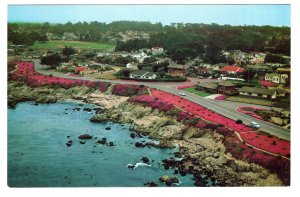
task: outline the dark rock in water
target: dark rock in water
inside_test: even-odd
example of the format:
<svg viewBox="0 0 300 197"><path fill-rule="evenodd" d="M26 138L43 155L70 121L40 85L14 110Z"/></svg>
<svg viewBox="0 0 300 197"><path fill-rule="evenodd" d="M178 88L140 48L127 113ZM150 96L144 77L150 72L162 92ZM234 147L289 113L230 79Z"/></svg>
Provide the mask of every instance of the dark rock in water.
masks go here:
<svg viewBox="0 0 300 197"><path fill-rule="evenodd" d="M111 127L106 127L105 130L111 130Z"/></svg>
<svg viewBox="0 0 300 197"><path fill-rule="evenodd" d="M134 169L135 166L133 164L129 164L126 166L130 169Z"/></svg>
<svg viewBox="0 0 300 197"><path fill-rule="evenodd" d="M88 134L82 134L84 135L80 135L79 138L80 139L92 139L93 137Z"/></svg>
<svg viewBox="0 0 300 197"><path fill-rule="evenodd" d="M85 141L80 141L80 144L85 144Z"/></svg>
<svg viewBox="0 0 300 197"><path fill-rule="evenodd" d="M36 103L32 104L35 105L36 105L36 106L40 104Z"/></svg>
<svg viewBox="0 0 300 197"><path fill-rule="evenodd" d="M96 114L98 114L103 113L103 109L101 108L95 108L92 110L94 110Z"/></svg>
<svg viewBox="0 0 300 197"><path fill-rule="evenodd" d="M179 173L183 176L186 176L188 172L187 170L183 169L179 169Z"/></svg>
<svg viewBox="0 0 300 197"><path fill-rule="evenodd" d="M80 111L80 108L77 108L77 107L73 109L73 111L77 110L75 111Z"/></svg>
<svg viewBox="0 0 300 197"><path fill-rule="evenodd" d="M64 114L69 114L66 112L64 112Z"/></svg>
<svg viewBox="0 0 300 197"><path fill-rule="evenodd" d="M96 137L94 137L94 139L99 139Z"/></svg>
<svg viewBox="0 0 300 197"><path fill-rule="evenodd" d="M67 136L67 138L70 138L70 136Z"/></svg>
<svg viewBox="0 0 300 197"><path fill-rule="evenodd" d="M166 175L163 176L158 179L162 182L163 182L168 186L170 186L175 183L179 183L179 179L176 177L170 177Z"/></svg>
<svg viewBox="0 0 300 197"><path fill-rule="evenodd" d="M151 181L152 182L148 182L143 185L147 186L152 187L157 187L158 186L155 182Z"/></svg>
<svg viewBox="0 0 300 197"><path fill-rule="evenodd" d="M103 145L106 144L106 138L102 138L102 139L97 141L98 143Z"/></svg>
<svg viewBox="0 0 300 197"><path fill-rule="evenodd" d="M175 152L174 155L175 157L180 158L182 157L181 153L177 152Z"/></svg>
<svg viewBox="0 0 300 197"><path fill-rule="evenodd" d="M177 169L175 171L174 169L174 174L178 174L179 173Z"/></svg>
<svg viewBox="0 0 300 197"><path fill-rule="evenodd" d="M86 111L91 112L93 110L90 108L83 108L83 111Z"/></svg>
<svg viewBox="0 0 300 197"><path fill-rule="evenodd" d="M158 186L155 182L151 181L149 185L151 187L157 187Z"/></svg>
<svg viewBox="0 0 300 197"><path fill-rule="evenodd" d="M136 136L136 134L134 133L130 133L130 136L133 140Z"/></svg>
<svg viewBox="0 0 300 197"><path fill-rule="evenodd" d="M73 141L71 140L70 140L66 143L67 147L70 147L72 145Z"/></svg>
<svg viewBox="0 0 300 197"><path fill-rule="evenodd" d="M65 108L65 110L68 110L68 108Z"/></svg>
<svg viewBox="0 0 300 197"><path fill-rule="evenodd" d="M142 159L141 159L143 162L148 164L149 162L149 158L147 157L142 157Z"/></svg>
<svg viewBox="0 0 300 197"><path fill-rule="evenodd" d="M107 139L108 138L103 138L101 139L106 141Z"/></svg>
<svg viewBox="0 0 300 197"><path fill-rule="evenodd" d="M113 142L109 142L108 145L109 146L114 146L114 143Z"/></svg>
<svg viewBox="0 0 300 197"><path fill-rule="evenodd" d="M82 106L85 104L80 103L77 105Z"/></svg>
<svg viewBox="0 0 300 197"><path fill-rule="evenodd" d="M135 147L140 148L144 147L144 145L142 143L138 142L136 142L135 145Z"/></svg>

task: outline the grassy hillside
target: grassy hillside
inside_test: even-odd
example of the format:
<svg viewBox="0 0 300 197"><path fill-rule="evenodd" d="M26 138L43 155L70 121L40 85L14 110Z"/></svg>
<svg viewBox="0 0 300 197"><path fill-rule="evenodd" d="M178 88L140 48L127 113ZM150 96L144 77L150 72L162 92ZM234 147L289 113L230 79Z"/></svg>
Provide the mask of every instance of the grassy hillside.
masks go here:
<svg viewBox="0 0 300 197"><path fill-rule="evenodd" d="M33 46L34 49L61 49L65 47L63 46L71 46L77 49L86 49L103 50L110 49L115 47L115 45L111 44L102 43L90 42L72 41L66 41L55 40L51 41L48 41L44 43L40 42L35 42Z"/></svg>

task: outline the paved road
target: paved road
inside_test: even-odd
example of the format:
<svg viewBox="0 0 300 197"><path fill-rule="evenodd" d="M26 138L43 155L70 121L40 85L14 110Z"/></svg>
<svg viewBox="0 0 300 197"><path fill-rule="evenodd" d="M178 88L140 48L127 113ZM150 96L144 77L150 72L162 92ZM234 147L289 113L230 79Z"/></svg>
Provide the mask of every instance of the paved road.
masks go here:
<svg viewBox="0 0 300 197"><path fill-rule="evenodd" d="M261 126L261 130L265 132L283 139L290 140L290 132L289 130L267 122L256 119L252 117L239 112L235 111L235 105L231 103L229 104L224 104L227 102L215 100L203 98L196 95L192 93L186 92L185 98L196 103L201 105L226 117L230 118L234 120L241 119L244 124L249 124L253 121L257 122ZM123 81L125 80L111 80L93 79L85 77L68 76L61 73L55 72L50 71L45 69L47 67L40 65L39 60L32 60L35 64L35 68L37 72L48 75L51 74L55 76L73 79L77 79L95 81L109 82L111 83L132 84L145 85L151 88L155 88L161 90L177 95L179 91L175 89L175 86L163 86L163 83L147 82Z"/></svg>

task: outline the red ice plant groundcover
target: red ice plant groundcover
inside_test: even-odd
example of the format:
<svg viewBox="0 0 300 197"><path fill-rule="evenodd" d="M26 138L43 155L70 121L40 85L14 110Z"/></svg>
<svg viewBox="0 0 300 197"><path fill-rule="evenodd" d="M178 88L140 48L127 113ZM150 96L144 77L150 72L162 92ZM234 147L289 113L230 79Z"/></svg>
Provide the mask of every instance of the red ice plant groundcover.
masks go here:
<svg viewBox="0 0 300 197"><path fill-rule="evenodd" d="M110 84L106 82L94 82L82 80L72 79L68 79L57 77L45 75L42 75L36 72L34 68L34 64L31 62L20 62L22 63L18 63L16 71L12 74L12 79L16 80L25 79L28 84L32 86L53 85L57 85L64 88L68 88L76 86L81 86L83 85L92 88L97 88L102 92L106 91Z"/></svg>

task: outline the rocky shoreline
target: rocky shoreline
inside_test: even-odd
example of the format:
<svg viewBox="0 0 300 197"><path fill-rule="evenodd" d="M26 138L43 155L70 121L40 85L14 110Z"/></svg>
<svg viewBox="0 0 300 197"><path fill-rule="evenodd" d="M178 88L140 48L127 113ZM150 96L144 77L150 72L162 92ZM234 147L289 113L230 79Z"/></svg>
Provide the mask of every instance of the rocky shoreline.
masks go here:
<svg viewBox="0 0 300 197"><path fill-rule="evenodd" d="M56 87L45 86L32 88L21 82L9 81L8 86L8 107L15 107L17 103L27 101L34 101L38 103L53 103L60 100L76 99L103 107L103 111L92 117L90 121L101 122L110 121L120 123L130 123L134 131L148 136L153 139L159 141L159 144L146 144L149 146L157 146L163 148L169 148L178 145L180 150L177 154L178 158L172 158L163 161L164 169L173 169L175 174L179 174L184 177L187 173L194 174L195 186L205 186L207 178L213 181L213 185L222 186L282 186L283 183L276 174L273 174L261 166L235 159L231 154L226 152L226 149L223 143L223 136L215 132L208 130L189 127L175 120L170 114L139 105L127 102L128 97L112 95L109 90L104 93L84 86L67 89Z"/></svg>

